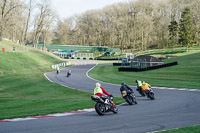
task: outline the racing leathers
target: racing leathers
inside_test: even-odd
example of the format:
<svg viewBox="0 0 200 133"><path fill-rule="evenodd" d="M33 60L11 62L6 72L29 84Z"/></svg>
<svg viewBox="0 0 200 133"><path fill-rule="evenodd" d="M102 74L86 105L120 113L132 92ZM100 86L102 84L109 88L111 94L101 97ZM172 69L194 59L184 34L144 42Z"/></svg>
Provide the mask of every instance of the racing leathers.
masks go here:
<svg viewBox="0 0 200 133"><path fill-rule="evenodd" d="M151 85L147 83L142 83L141 90L144 91L149 88L151 88Z"/></svg>
<svg viewBox="0 0 200 133"><path fill-rule="evenodd" d="M126 91L132 93L133 91L128 85L124 84L123 83L120 89L121 93L123 92L121 91Z"/></svg>
<svg viewBox="0 0 200 133"><path fill-rule="evenodd" d="M108 95L106 96L110 96L106 98L109 99L110 103L111 101L112 107L112 111L114 108L114 104L113 99L112 101L110 97L112 96L112 95L105 91L106 90L102 87L96 87L94 90L94 95L101 97L105 95L104 94Z"/></svg>
<svg viewBox="0 0 200 133"><path fill-rule="evenodd" d="M107 96L111 96L110 95L108 92L107 93L103 87L96 87L94 90L94 95L101 97L104 96L105 93ZM103 95L103 93L104 93L104 94Z"/></svg>

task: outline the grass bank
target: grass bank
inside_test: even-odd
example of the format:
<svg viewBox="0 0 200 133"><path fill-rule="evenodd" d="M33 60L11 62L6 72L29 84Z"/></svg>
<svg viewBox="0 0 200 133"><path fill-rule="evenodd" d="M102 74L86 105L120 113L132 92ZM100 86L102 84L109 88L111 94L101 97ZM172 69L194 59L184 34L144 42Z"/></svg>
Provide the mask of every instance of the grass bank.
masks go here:
<svg viewBox="0 0 200 133"><path fill-rule="evenodd" d="M118 84L125 81L127 84L132 85L136 85L135 81L136 79L141 80L143 80L149 83L153 86L175 87L180 88L200 89L200 73L199 69L200 63L200 53L193 53L195 54L191 54L172 58L165 60L165 63L176 61L178 61L178 65L170 67L153 70L149 71L141 72L119 72L118 70L118 66L98 66L93 69L89 72L89 76L93 77L92 78L100 80L106 82Z"/></svg>
<svg viewBox="0 0 200 133"><path fill-rule="evenodd" d="M115 58L126 58L126 54L124 53L132 53L136 56L144 55L148 55L153 56L159 58L171 57L175 57L187 55L189 54L200 53L200 47L198 46L193 46L195 47L190 47L188 52L186 52L186 48L184 47L179 47L175 48L172 50L171 48L159 49L154 49L146 51L132 51L131 49L123 51L125 52L121 54L119 53L111 56L107 56L101 55L103 56L95 55L98 57L103 59L106 58L104 59Z"/></svg>
<svg viewBox="0 0 200 133"><path fill-rule="evenodd" d="M169 130L160 132L157 133L199 133L200 131L200 125L198 125L194 126L186 127L182 128Z"/></svg>
<svg viewBox="0 0 200 133"><path fill-rule="evenodd" d="M64 87L60 85L50 82L45 78L43 74L49 71L54 71L49 66L56 64L66 61L56 57L46 52L42 51L35 50L28 48L24 48L17 44L8 41L0 42L0 48L4 47L6 51L4 52L0 51L0 119L4 119L11 118L31 116L39 115L43 115L52 113L65 112L87 108L94 107L94 102L90 99L91 93L84 92ZM115 98L117 104L123 100L119 98ZM16 52L12 52L12 48L14 45L16 48Z"/></svg>
<svg viewBox="0 0 200 133"><path fill-rule="evenodd" d="M141 51L134 53L138 56L139 55L150 55L156 57L167 57L165 56L171 57L184 56L189 54L200 53L200 47L198 46L193 47L189 48L189 50L190 51L186 52L186 48L184 47L174 48L173 50L168 48L169 49L160 49L145 51Z"/></svg>

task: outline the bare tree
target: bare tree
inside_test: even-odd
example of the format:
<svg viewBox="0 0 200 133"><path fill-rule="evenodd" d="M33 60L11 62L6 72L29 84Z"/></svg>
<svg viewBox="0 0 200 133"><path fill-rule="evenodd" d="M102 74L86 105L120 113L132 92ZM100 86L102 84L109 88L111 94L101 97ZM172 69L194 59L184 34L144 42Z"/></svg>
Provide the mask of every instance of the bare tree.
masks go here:
<svg viewBox="0 0 200 133"><path fill-rule="evenodd" d="M52 32L54 25L54 24L56 20L57 19L56 14L53 13L52 10L50 10L48 16L44 21L45 25L44 25L42 30L43 40L43 47L44 49L46 44L50 44L52 41Z"/></svg>
<svg viewBox="0 0 200 133"><path fill-rule="evenodd" d="M9 21L12 17L11 17L14 12L13 12L16 8L20 8L22 6L20 1L18 0L3 0L1 1L0 2L0 40L1 42L4 34L4 32L5 30Z"/></svg>
<svg viewBox="0 0 200 133"><path fill-rule="evenodd" d="M43 33L41 32L45 33L45 38L47 34L44 32L48 32L47 31L50 27L52 23L50 22L54 17L54 15L52 9L50 5L50 2L47 0L42 0L40 4L39 2L38 5L39 13L36 14L34 18L34 26L33 43L33 47L37 48L37 47L39 36Z"/></svg>
<svg viewBox="0 0 200 133"><path fill-rule="evenodd" d="M26 8L28 12L27 11L27 16L25 18L24 25L24 29L21 40L21 43L24 44L27 42L27 34L30 24L31 15L34 8L35 4L36 1L30 0L28 0L28 3Z"/></svg>

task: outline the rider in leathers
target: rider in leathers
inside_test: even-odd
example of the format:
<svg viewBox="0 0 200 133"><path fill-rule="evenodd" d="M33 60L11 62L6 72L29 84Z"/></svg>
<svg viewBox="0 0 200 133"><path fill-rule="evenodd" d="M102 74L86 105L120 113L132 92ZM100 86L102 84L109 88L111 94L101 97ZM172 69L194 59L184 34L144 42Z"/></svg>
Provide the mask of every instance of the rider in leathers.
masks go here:
<svg viewBox="0 0 200 133"><path fill-rule="evenodd" d="M94 95L101 97L104 96L105 93L108 97L109 96L111 95L107 92L105 90L103 87L102 88L100 83L96 83L96 86L94 90Z"/></svg>
<svg viewBox="0 0 200 133"><path fill-rule="evenodd" d="M132 93L134 91L127 85L126 84L124 81L121 85L121 86L120 90L122 94L122 91L127 91L128 93Z"/></svg>
<svg viewBox="0 0 200 133"><path fill-rule="evenodd" d="M142 81L138 80L134 81L137 83L137 89L136 90L142 95L140 96L145 96L142 92L142 87L141 89L142 83Z"/></svg>
<svg viewBox="0 0 200 133"><path fill-rule="evenodd" d="M114 103L111 99L110 101L110 97L113 97L112 95L105 91L105 90L102 86L101 88L101 84L97 82L96 85L95 89L94 90L94 95L101 97L104 96L105 93L108 97L109 96L108 98L109 100L112 104L112 110L114 107Z"/></svg>
<svg viewBox="0 0 200 133"><path fill-rule="evenodd" d="M143 80L142 83L141 90L144 91L147 89L151 88L151 85L147 83L146 84Z"/></svg>

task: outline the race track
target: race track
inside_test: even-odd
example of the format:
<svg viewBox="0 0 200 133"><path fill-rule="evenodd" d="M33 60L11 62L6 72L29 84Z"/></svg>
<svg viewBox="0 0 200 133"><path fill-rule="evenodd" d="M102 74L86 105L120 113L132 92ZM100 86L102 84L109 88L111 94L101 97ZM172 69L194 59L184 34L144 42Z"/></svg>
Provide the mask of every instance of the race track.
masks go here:
<svg viewBox="0 0 200 133"><path fill-rule="evenodd" d="M48 118L32 120L13 122L0 123L0 133L106 133L140 133L171 129L176 128L198 124L200 124L200 92L185 91L177 90L166 90L154 89L156 100L150 100L145 97L140 97L134 87L134 91L137 97L138 105L131 105L125 104L118 106L119 110L119 114L108 113L103 116L98 116L95 111L92 112L60 117ZM94 64L89 64L87 65L78 65L68 68L62 69L60 74L57 75L56 72L52 72L46 73L47 78L52 81L71 88L78 89L83 91L92 92L94 88L95 81L90 78L86 75L87 71L93 67L94 67ZM103 83L101 83L102 85L107 91L115 96L120 96L119 85L115 85ZM66 74L68 69L72 69L72 75L67 79Z"/></svg>

